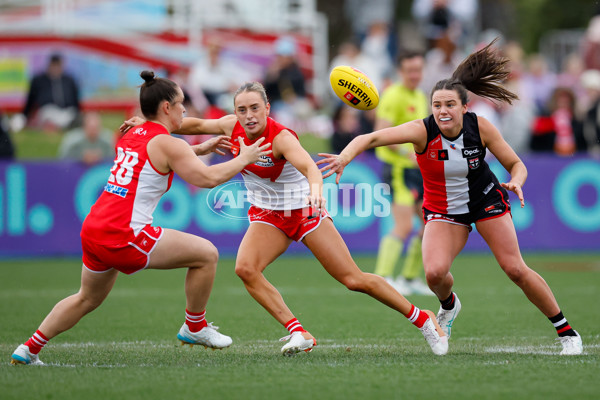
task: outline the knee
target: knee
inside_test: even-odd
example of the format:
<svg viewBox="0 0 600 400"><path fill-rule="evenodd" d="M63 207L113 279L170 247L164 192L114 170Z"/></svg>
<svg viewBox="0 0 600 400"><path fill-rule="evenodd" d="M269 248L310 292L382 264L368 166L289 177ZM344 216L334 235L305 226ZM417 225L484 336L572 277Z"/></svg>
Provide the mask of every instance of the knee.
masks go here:
<svg viewBox="0 0 600 400"><path fill-rule="evenodd" d="M434 287L437 286L443 282L447 275L447 271L450 269L443 266L431 266L425 269L425 275L427 282L430 287Z"/></svg>
<svg viewBox="0 0 600 400"><path fill-rule="evenodd" d="M87 295L81 292L77 294L80 308L86 313L88 313L94 310L101 305L106 296Z"/></svg>
<svg viewBox="0 0 600 400"><path fill-rule="evenodd" d="M205 256L206 260L206 264L209 265L216 267L219 257L218 249L212 244L211 245L207 251Z"/></svg>
<svg viewBox="0 0 600 400"><path fill-rule="evenodd" d="M348 289L352 291L364 293L371 293L374 286L373 282L369 279L370 275L365 273L359 273L361 274L350 275L342 278L341 283Z"/></svg>
<svg viewBox="0 0 600 400"><path fill-rule="evenodd" d="M210 269L216 271L218 261L219 257L218 249L211 243L207 246L203 246L197 255L197 262L189 267L196 268Z"/></svg>
<svg viewBox="0 0 600 400"><path fill-rule="evenodd" d="M238 260L235 267L235 273L241 280L245 282L249 282L253 280L257 276L258 272L251 263L243 260Z"/></svg>
<svg viewBox="0 0 600 400"><path fill-rule="evenodd" d="M509 266L504 265L500 264L502 268L506 274L514 283L518 284L522 282L527 272L528 267L521 265L517 264L513 264Z"/></svg>

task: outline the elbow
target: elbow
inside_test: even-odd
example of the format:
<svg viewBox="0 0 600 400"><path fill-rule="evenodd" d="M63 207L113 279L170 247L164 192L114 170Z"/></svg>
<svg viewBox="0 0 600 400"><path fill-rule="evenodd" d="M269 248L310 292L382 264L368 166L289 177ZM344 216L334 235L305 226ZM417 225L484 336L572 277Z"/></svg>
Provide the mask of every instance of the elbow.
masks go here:
<svg viewBox="0 0 600 400"><path fill-rule="evenodd" d="M212 178L205 178L202 182L202 183L201 187L211 189L217 186L221 183L219 180Z"/></svg>
<svg viewBox="0 0 600 400"><path fill-rule="evenodd" d="M200 174L188 181L190 183L197 187L202 188L206 188L211 189L219 185L221 182L217 179L209 174Z"/></svg>

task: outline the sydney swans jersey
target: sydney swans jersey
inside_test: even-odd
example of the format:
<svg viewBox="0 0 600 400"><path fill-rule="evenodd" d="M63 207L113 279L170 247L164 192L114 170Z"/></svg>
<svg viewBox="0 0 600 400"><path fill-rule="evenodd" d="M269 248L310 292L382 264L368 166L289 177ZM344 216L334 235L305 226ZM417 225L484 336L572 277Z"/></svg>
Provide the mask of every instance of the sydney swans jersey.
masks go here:
<svg viewBox="0 0 600 400"><path fill-rule="evenodd" d="M151 224L153 219L152 215L162 195L167 192L170 187L173 177L173 171L166 174L159 172L152 166L147 153L147 144L153 138L162 134L169 134L165 127L152 122L146 122L145 124L131 128L118 142L116 148L116 157L104 190L84 221L81 233L82 237L101 244L126 244L134 238L146 225Z"/></svg>
<svg viewBox="0 0 600 400"><path fill-rule="evenodd" d="M286 210L297 209L306 207L306 199L310 192L307 178L303 175L292 165L284 159L274 159L270 154L262 157L258 162L246 166L241 172L248 192L248 199L250 203L260 208L275 210ZM261 137L265 137L264 145L268 143L272 146L274 138L283 130L287 130L297 138L296 133L268 117L265 131L255 140L248 139L241 124L237 122L232 132L231 139L233 145L231 150L235 157L239 154L238 138L243 138L246 145L251 145Z"/></svg>
<svg viewBox="0 0 600 400"><path fill-rule="evenodd" d="M427 130L427 145L424 152L417 154L417 160L420 167L424 182L424 200L423 207L432 211L447 214L465 214L475 209L483 198L498 182L497 178L491 171L488 165L484 160L486 151L482 144L478 126L477 117L474 113L468 112L464 115L462 130L458 137L451 139L443 136L432 115L423 120Z"/></svg>

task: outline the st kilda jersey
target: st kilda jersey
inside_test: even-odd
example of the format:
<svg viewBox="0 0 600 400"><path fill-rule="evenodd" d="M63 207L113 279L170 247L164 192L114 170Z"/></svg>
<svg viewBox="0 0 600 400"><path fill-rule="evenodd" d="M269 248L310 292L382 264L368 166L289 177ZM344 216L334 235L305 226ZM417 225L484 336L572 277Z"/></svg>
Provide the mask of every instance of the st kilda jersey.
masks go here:
<svg viewBox="0 0 600 400"><path fill-rule="evenodd" d="M486 150L482 144L476 114L467 111L463 118L463 128L458 137L452 139L443 135L436 123L433 114L423 120L427 131L427 145L423 153L417 153L417 160L424 180L424 200L423 207L431 211L446 214L465 214L477 209L478 204L494 187L499 185L497 178L492 172L485 160Z"/></svg>
<svg viewBox="0 0 600 400"><path fill-rule="evenodd" d="M259 208L274 210L290 210L306 207L306 199L310 192L307 178L285 159L275 159L272 153L260 158L256 163L248 165L241 171L247 191L248 201ZM261 136L265 138L263 145L271 142L271 148L275 137L283 130L287 130L297 138L297 134L293 131L280 124L271 118L267 118L267 122L264 132L254 140L250 140L238 121L234 127L231 137L232 147L231 152L236 158L239 154L238 138L242 137L246 146L253 145Z"/></svg>

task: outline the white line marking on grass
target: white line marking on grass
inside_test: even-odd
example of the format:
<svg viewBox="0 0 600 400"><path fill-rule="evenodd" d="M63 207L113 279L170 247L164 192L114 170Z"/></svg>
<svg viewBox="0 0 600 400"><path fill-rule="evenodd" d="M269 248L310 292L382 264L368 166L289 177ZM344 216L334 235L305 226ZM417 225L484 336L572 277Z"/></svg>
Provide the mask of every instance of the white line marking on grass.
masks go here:
<svg viewBox="0 0 600 400"><path fill-rule="evenodd" d="M485 347L484 351L488 353L503 353L526 354L556 355L560 348L558 344L553 346L546 345L532 346L499 346ZM586 345L584 342L584 350L583 355L586 355L585 349L599 348L600 346L599 344L592 344Z"/></svg>

